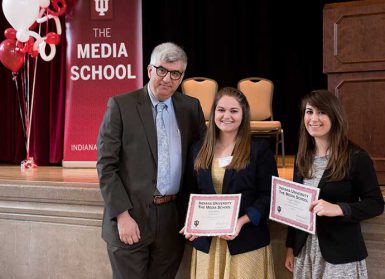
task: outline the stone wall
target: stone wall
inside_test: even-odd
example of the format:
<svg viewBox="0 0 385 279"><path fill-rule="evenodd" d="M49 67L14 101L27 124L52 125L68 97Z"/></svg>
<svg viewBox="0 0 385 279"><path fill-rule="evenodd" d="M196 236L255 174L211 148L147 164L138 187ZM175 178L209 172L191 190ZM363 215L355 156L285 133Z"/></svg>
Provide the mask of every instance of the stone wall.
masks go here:
<svg viewBox="0 0 385 279"><path fill-rule="evenodd" d="M97 183L70 183L52 182L46 183L30 181L14 181L0 180L0 279L105 279L112 278L111 269L106 250L105 242L101 238L101 227L103 208L103 203ZM375 279L385 278L385 269L383 265L385 261L385 214L362 223L362 228L369 254L367 261L369 278ZM276 278L283 279L292 278L290 273L284 268L286 226L275 222L270 222L270 226ZM186 245L185 255L176 279L183 279L188 278L191 258L191 245Z"/></svg>
<svg viewBox="0 0 385 279"><path fill-rule="evenodd" d="M101 224L103 205L98 185L94 183L48 183L34 182L0 181L0 279L41 279L45 278L58 279L102 279L111 278L111 272L104 242L101 238Z"/></svg>

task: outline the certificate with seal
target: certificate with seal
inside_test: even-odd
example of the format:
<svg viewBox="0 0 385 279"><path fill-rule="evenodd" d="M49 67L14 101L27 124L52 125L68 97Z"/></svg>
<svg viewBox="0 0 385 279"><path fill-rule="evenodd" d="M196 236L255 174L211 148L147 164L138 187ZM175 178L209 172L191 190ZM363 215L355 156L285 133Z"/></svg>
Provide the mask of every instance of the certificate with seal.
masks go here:
<svg viewBox="0 0 385 279"><path fill-rule="evenodd" d="M272 178L271 197L270 212L269 217L270 219L296 228L315 235L316 221L316 215L309 210L311 202L317 200L319 195L319 188L308 186L273 176Z"/></svg>
<svg viewBox="0 0 385 279"><path fill-rule="evenodd" d="M186 234L191 234L201 236L210 236L231 235L235 233L236 225L237 223L241 198L241 194L212 194L208 195L198 194L191 194L185 223L184 232Z"/></svg>

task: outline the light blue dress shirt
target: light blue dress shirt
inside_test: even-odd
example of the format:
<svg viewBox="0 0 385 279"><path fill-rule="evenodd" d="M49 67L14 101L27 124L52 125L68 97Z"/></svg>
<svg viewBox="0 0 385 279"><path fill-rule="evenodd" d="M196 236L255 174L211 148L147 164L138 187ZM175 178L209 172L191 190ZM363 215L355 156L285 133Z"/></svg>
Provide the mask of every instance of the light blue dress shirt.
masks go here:
<svg viewBox="0 0 385 279"><path fill-rule="evenodd" d="M163 119L165 123L166 128L169 141L170 159L170 177L171 185L166 189L165 195L170 195L175 194L179 192L180 183L181 179L182 157L181 150L181 137L176 118L175 112L172 101L171 97L163 101L167 106L163 113ZM156 106L159 102L156 98L151 91L150 87L148 85L148 90L152 105L152 110L155 123L156 115Z"/></svg>

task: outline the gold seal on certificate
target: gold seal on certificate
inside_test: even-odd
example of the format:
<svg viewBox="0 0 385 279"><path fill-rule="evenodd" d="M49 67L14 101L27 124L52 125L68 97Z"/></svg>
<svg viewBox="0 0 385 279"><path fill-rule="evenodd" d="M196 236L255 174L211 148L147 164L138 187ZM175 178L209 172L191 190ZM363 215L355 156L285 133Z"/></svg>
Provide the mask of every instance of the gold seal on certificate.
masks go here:
<svg viewBox="0 0 385 279"><path fill-rule="evenodd" d="M198 194L191 194L190 197L187 215L186 217L184 234L189 234L201 236L210 236L231 235L235 233L236 226L238 218L241 194L212 194L208 195Z"/></svg>
<svg viewBox="0 0 385 279"><path fill-rule="evenodd" d="M272 220L297 228L312 234L315 234L316 222L316 215L309 210L311 202L317 200L319 195L319 188L308 186L273 176L272 179L270 212L269 217Z"/></svg>

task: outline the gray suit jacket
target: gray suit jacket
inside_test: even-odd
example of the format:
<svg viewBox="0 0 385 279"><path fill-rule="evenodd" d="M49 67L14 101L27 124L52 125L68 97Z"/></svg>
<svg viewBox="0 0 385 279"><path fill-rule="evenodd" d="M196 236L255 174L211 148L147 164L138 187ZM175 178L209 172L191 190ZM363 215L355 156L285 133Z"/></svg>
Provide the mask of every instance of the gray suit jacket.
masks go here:
<svg viewBox="0 0 385 279"><path fill-rule="evenodd" d="M107 110L101 125L97 142L98 150L97 168L102 196L105 202L105 206L102 230L102 237L109 244L120 247L134 247L135 245L126 245L119 240L116 217L121 213L127 210L138 224L142 239L146 236L146 225L150 207L156 187L157 171L157 149L156 130L149 96L146 85L143 89L110 98L108 102ZM181 136L182 156L182 178L184 172L187 153L190 144L200 138L205 129L203 112L197 99L175 92L172 99Z"/></svg>

